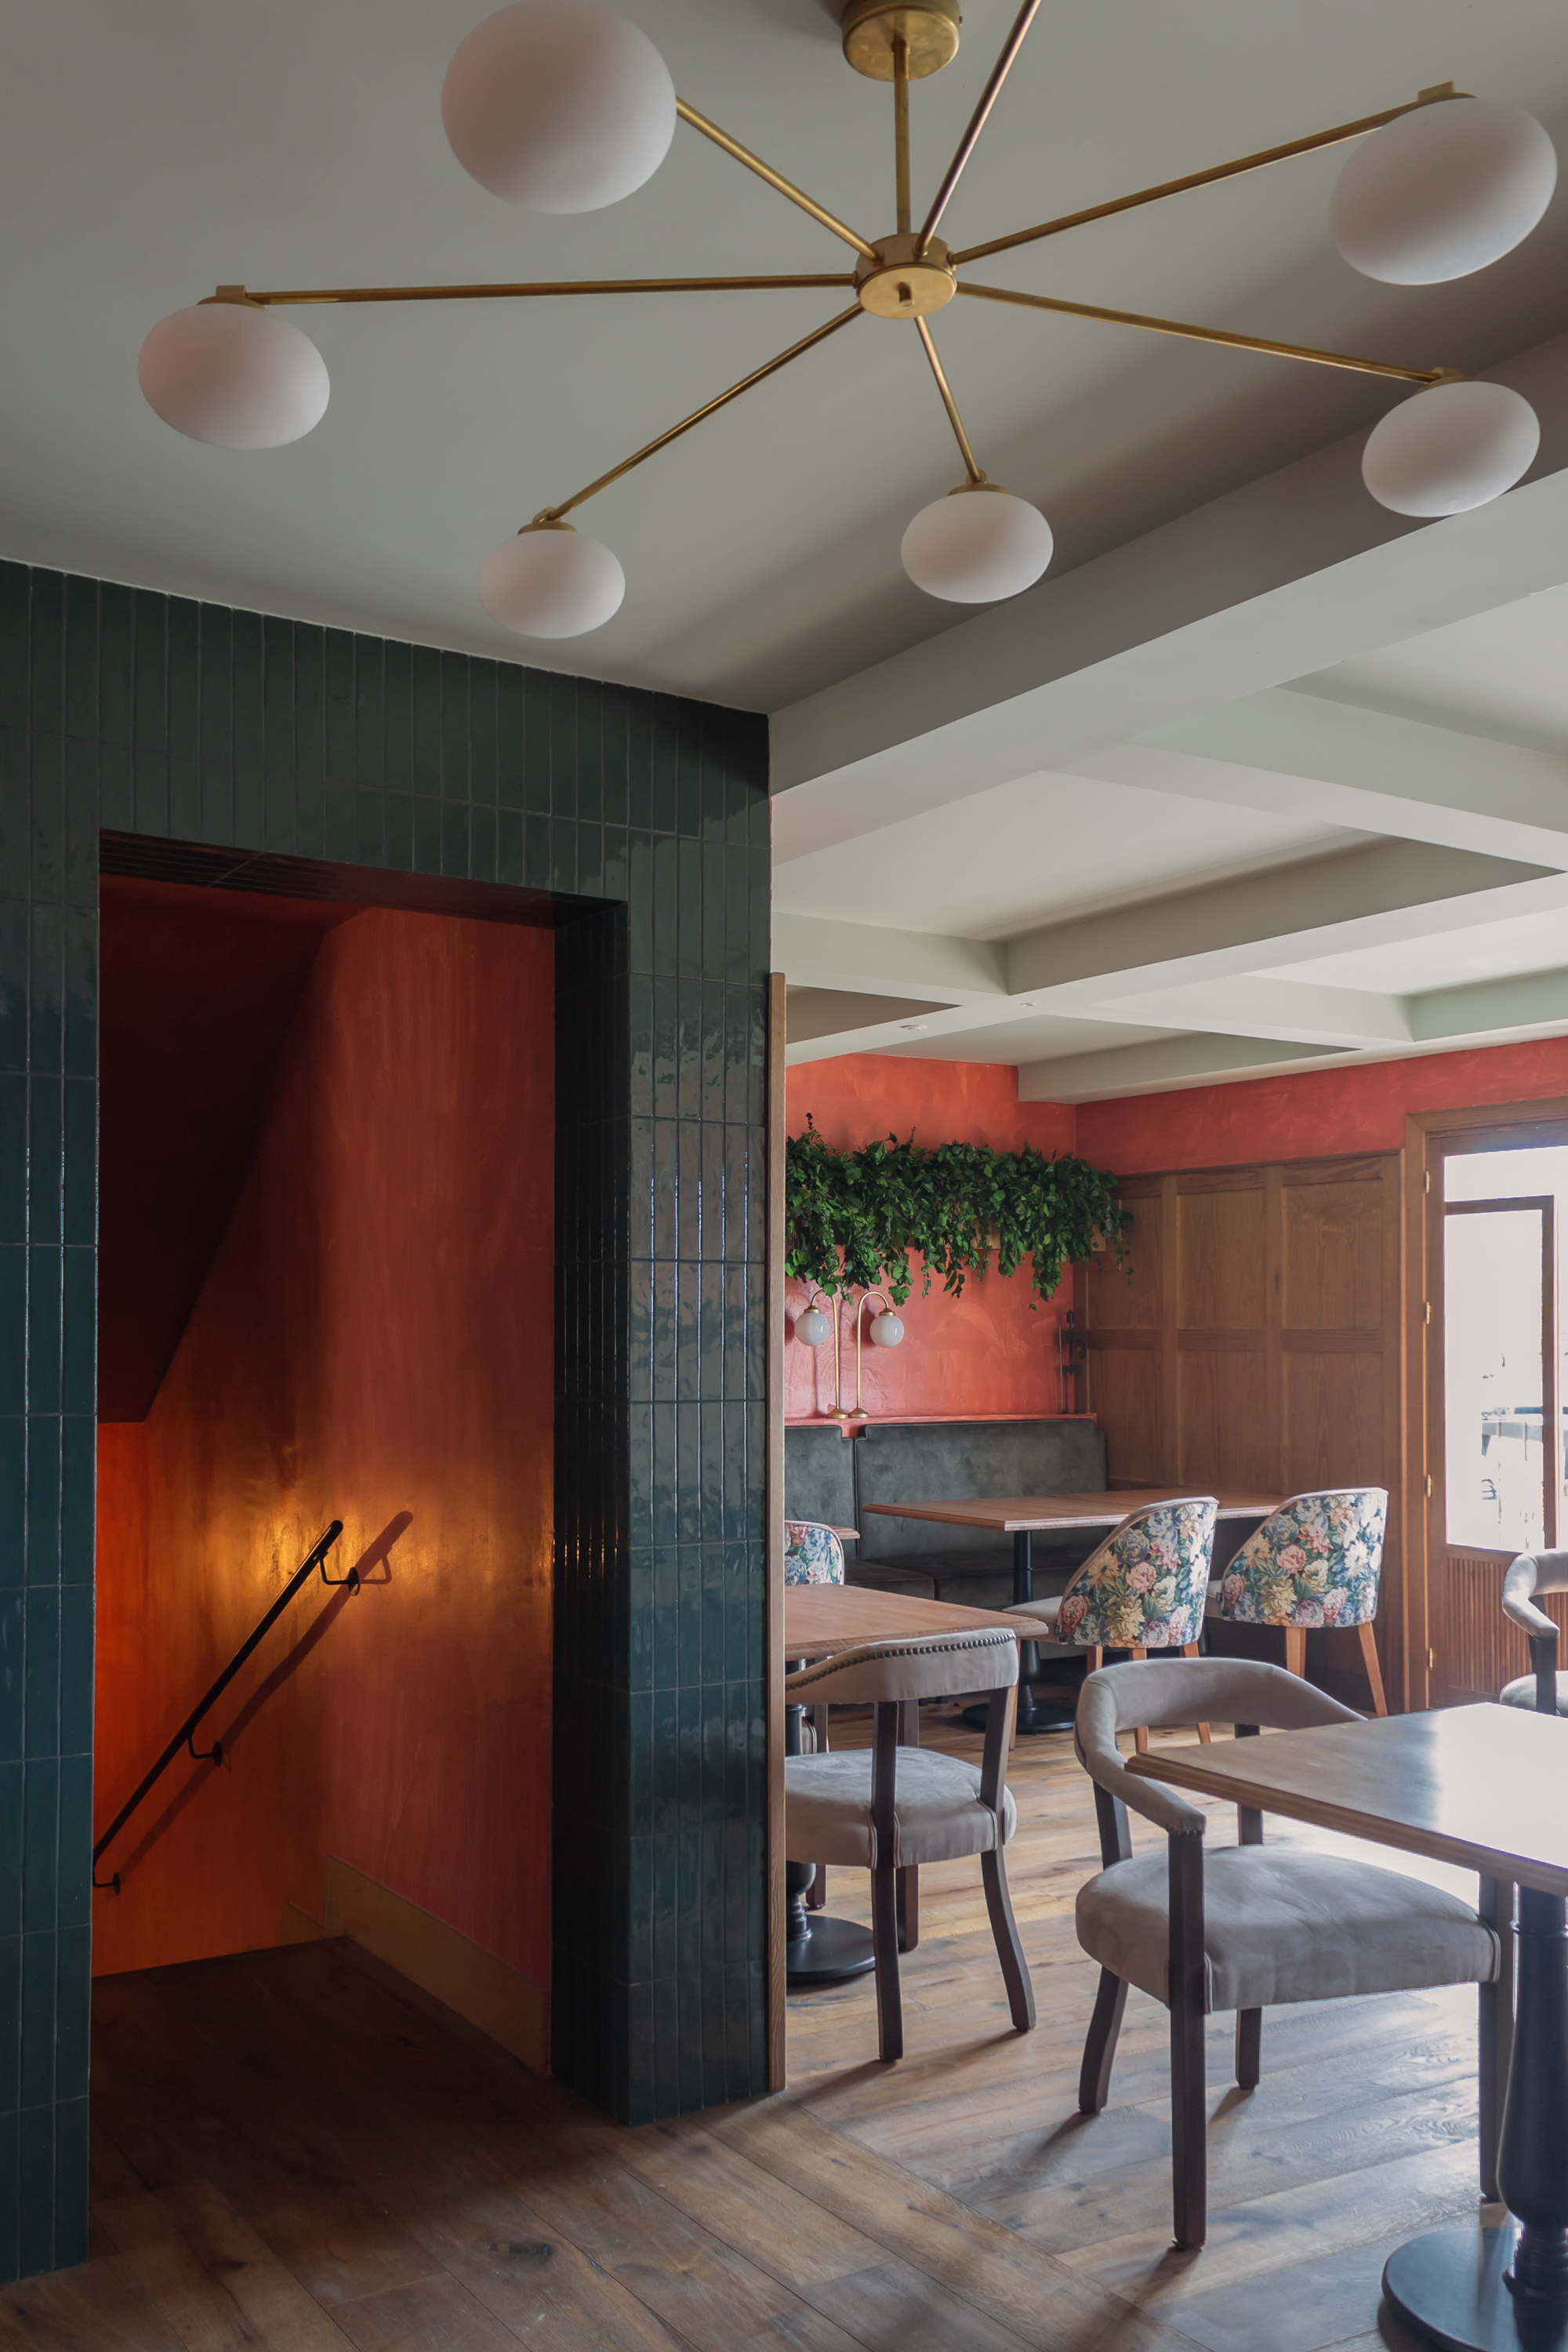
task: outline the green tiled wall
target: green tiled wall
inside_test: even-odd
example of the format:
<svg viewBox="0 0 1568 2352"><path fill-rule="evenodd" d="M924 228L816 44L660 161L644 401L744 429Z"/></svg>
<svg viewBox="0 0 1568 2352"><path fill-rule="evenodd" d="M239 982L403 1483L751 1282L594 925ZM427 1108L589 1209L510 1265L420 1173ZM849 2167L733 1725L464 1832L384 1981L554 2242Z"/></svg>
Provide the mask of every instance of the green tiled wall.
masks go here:
<svg viewBox="0 0 1568 2352"><path fill-rule="evenodd" d="M89 1943L90 1895L96 1127L96 937L100 832L552 894L557 921L555 2071L622 2117L637 2121L760 2091L763 2084L762 1659L763 986L769 953L765 722L745 713L0 564L0 2278L78 2262L86 2253Z"/></svg>

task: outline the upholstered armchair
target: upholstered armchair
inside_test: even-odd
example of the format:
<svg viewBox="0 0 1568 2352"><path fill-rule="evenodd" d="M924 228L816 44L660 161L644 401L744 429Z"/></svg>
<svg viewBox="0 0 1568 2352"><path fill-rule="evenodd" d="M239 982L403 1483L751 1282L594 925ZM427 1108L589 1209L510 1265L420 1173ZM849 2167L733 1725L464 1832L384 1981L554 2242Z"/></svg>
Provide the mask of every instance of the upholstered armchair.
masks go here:
<svg viewBox="0 0 1568 2352"><path fill-rule="evenodd" d="M1557 1671L1560 1629L1554 1621L1535 1605L1536 1595L1568 1591L1568 1550L1542 1550L1516 1557L1505 1575L1502 1606L1509 1618L1526 1633L1530 1644L1531 1672L1507 1685L1500 1696L1503 1705L1568 1716L1568 1674Z"/></svg>
<svg viewBox="0 0 1568 2352"><path fill-rule="evenodd" d="M1202 1659L1116 1664L1087 1677L1076 1713L1076 1752L1094 1781L1104 1867L1077 1895L1078 1940L1102 1970L1083 2056L1079 2104L1085 2116L1104 2109L1129 1985L1135 1985L1170 2010L1175 2242L1185 2249L1203 2245L1206 2230L1205 2017L1235 2010L1237 2083L1251 2088L1260 2080L1263 2007L1474 1981L1481 1990L1481 2114L1495 2138L1502 1943L1496 1928L1457 1895L1360 1860L1264 1846L1262 1814L1238 1807L1238 1844L1205 1853L1205 1814L1174 1790L1129 1772L1116 1744L1120 1732L1190 1723L1194 1693L1211 1720L1235 1722L1237 1735L1360 1719L1303 1679L1259 1661ZM1167 1851L1132 1854L1129 1808L1167 1832ZM1482 2188L1495 2195L1495 2146L1482 2146Z"/></svg>
<svg viewBox="0 0 1568 2352"><path fill-rule="evenodd" d="M788 1703L871 1705L875 1710L872 1748L785 1757L785 1857L869 1870L880 2058L891 2062L903 2054L897 1892L900 1871L977 1854L1014 2027L1022 2033L1035 2025L1034 1995L1009 1898L1002 1849L1016 1829L1016 1805L1005 1781L1019 1661L1016 1636L999 1628L864 1643L786 1676L784 1693ZM982 1766L898 1741L901 1709L921 1699L986 1693L988 1706Z"/></svg>
<svg viewBox="0 0 1568 2352"><path fill-rule="evenodd" d="M1014 1613L1038 1616L1057 1641L1086 1647L1090 1672L1101 1667L1106 1649L1128 1649L1138 1661L1152 1650L1177 1650L1196 1658L1209 1589L1217 1498L1199 1496L1144 1507L1128 1515L1079 1568L1060 1595L1014 1606ZM1199 1726L1203 1739L1209 1738L1207 1723Z"/></svg>
<svg viewBox="0 0 1568 2352"><path fill-rule="evenodd" d="M784 1584L788 1585L845 1582L845 1552L842 1540L832 1527L816 1522L785 1519Z"/></svg>
<svg viewBox="0 0 1568 2352"><path fill-rule="evenodd" d="M1225 1571L1209 1588L1211 1612L1226 1622L1283 1627L1286 1668L1297 1676L1304 1676L1307 1631L1332 1627L1357 1630L1376 1715L1387 1713L1374 1632L1388 1496L1382 1487L1315 1490L1291 1496L1248 1538Z"/></svg>

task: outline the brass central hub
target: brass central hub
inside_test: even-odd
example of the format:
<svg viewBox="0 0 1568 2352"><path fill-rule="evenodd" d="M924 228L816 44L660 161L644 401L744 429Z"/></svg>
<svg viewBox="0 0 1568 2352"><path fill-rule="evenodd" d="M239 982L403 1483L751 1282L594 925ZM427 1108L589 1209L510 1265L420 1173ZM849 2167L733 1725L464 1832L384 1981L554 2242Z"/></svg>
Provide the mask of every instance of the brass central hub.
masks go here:
<svg viewBox="0 0 1568 2352"><path fill-rule="evenodd" d="M924 317L944 307L958 290L948 244L932 236L919 260L915 257L921 241L915 233L889 236L876 241L876 259L862 257L856 270L858 298L862 309L878 317L911 320Z"/></svg>

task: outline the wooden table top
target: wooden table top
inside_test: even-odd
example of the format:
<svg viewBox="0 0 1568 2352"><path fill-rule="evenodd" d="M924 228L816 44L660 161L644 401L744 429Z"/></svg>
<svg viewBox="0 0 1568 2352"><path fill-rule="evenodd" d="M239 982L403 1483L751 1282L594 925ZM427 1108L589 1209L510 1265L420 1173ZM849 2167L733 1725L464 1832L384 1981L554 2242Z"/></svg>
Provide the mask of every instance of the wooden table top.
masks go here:
<svg viewBox="0 0 1568 2352"><path fill-rule="evenodd" d="M1128 1757L1133 1774L1306 1822L1559 1895L1568 1895L1568 1721L1490 1703L1308 1728Z"/></svg>
<svg viewBox="0 0 1568 2352"><path fill-rule="evenodd" d="M1020 1641L1042 1639L1040 1620L846 1585L818 1584L787 1586L784 1594L784 1653L787 1659L815 1659L865 1642L1000 1627L1014 1632Z"/></svg>
<svg viewBox="0 0 1568 2352"><path fill-rule="evenodd" d="M1159 1502L1184 1498L1193 1488L1152 1487L1047 1496L963 1498L905 1503L862 1503L862 1515L871 1513L985 1528L1005 1534L1112 1526L1132 1511ZM1284 1496L1228 1491L1218 1495L1219 1518L1265 1517L1279 1507Z"/></svg>

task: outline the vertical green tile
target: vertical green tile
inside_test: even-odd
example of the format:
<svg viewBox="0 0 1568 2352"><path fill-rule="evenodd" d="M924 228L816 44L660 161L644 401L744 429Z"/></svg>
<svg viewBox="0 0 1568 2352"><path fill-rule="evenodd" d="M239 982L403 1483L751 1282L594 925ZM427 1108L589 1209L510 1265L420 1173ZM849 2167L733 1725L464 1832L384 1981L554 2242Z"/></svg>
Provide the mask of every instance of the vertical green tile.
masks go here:
<svg viewBox="0 0 1568 2352"><path fill-rule="evenodd" d="M58 1762L52 1757L32 1757L23 1761L23 1800L22 1928L25 1939L45 1935L49 1937L47 2015L52 2029L53 1943L58 1886ZM50 2095L47 2086L30 2092L25 2080L23 2097ZM51 2062L47 2051L35 2053L36 2063L45 2067ZM27 1952L23 1953L25 2004L26 2000ZM24 2063L27 2054L27 2035L24 2030ZM41 2003L45 1996L39 1991L34 1997Z"/></svg>
<svg viewBox="0 0 1568 2352"><path fill-rule="evenodd" d="M227 844L236 841L234 793L234 718L233 697L234 644L237 616L220 608L202 606L198 634L198 667L200 699L197 729L199 793L187 806L182 779L171 772L171 824L178 837Z"/></svg>
<svg viewBox="0 0 1568 2352"><path fill-rule="evenodd" d="M324 772L330 785L351 785L354 775L354 640L349 633L331 628L325 634L324 711ZM327 820L330 833L332 822L332 803L329 795ZM328 847L327 856L345 855Z"/></svg>
<svg viewBox="0 0 1568 2352"><path fill-rule="evenodd" d="M354 773L358 785L375 793L384 788L386 721L384 649L379 640L361 635L355 638L354 668Z"/></svg>
<svg viewBox="0 0 1568 2352"><path fill-rule="evenodd" d="M30 946L28 910L25 898L0 900L0 1070L24 1072L26 1068ZM0 795L5 788L0 777Z"/></svg>
<svg viewBox="0 0 1568 2352"><path fill-rule="evenodd" d="M31 893L30 810L31 791L28 769L28 737L24 730L0 730L0 898L26 902Z"/></svg>
<svg viewBox="0 0 1568 2352"><path fill-rule="evenodd" d="M26 1579L29 1585L51 1586L59 1583L59 1528L61 1433L58 1415L36 1410L28 1414L26 1428L27 1524L26 1541Z"/></svg>
<svg viewBox="0 0 1568 2352"><path fill-rule="evenodd" d="M0 729L25 730L28 723L30 702L31 575L24 567L7 563L0 566Z"/></svg>
<svg viewBox="0 0 1568 2352"><path fill-rule="evenodd" d="M202 796L200 607L185 599L170 599L167 607L167 762L164 778L168 811L163 824L153 824L143 819L139 798L138 821L142 830L171 832L176 839L191 840L198 837ZM138 723L138 750L144 747Z"/></svg>
<svg viewBox="0 0 1568 2352"><path fill-rule="evenodd" d="M262 667L261 750L264 804L263 837L266 848L276 854L292 854L296 847L294 713L296 694L294 665L295 628L289 622L268 615L262 620Z"/></svg>
<svg viewBox="0 0 1568 2352"><path fill-rule="evenodd" d="M263 622L258 614L237 612L233 617L231 696L232 835L228 837L243 847L258 850L267 846L264 733ZM223 838L210 833L206 838Z"/></svg>
<svg viewBox="0 0 1568 2352"><path fill-rule="evenodd" d="M162 754L168 750L167 723L170 652L170 607L166 598L145 592L132 594L132 742L140 751ZM181 691L189 696L191 680L184 663L187 647L184 629L193 609L182 602L182 664L180 678ZM105 588L105 596L113 598L125 593ZM106 688L112 683L106 667Z"/></svg>

